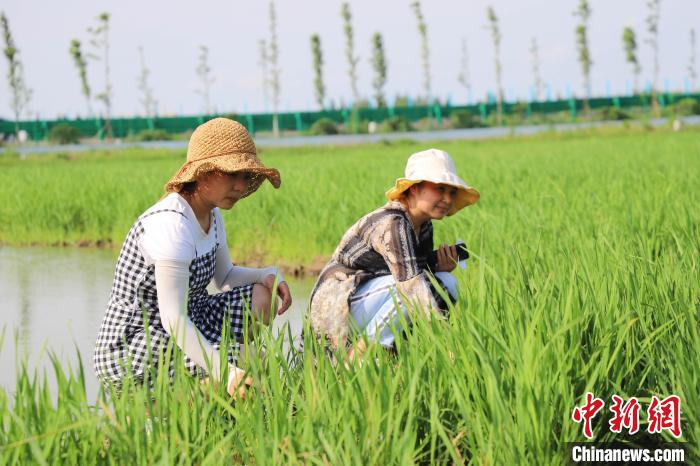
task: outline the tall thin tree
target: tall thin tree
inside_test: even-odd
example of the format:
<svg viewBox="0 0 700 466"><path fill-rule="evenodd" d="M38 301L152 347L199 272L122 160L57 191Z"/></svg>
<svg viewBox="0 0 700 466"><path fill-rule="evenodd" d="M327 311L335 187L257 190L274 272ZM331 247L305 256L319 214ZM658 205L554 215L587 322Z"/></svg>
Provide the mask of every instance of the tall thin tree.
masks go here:
<svg viewBox="0 0 700 466"><path fill-rule="evenodd" d="M533 83L534 97L536 101L540 101L542 97L543 85L540 69L540 61L539 48L537 40L535 37L532 37L531 42L530 51L531 63L531 67L533 75Z"/></svg>
<svg viewBox="0 0 700 466"><path fill-rule="evenodd" d="M91 88L90 88L87 76L87 61L82 52L81 43L78 39L73 39L70 44L70 54L77 69L81 87L81 91L86 101L89 118L93 116L93 113L91 101Z"/></svg>
<svg viewBox="0 0 700 466"><path fill-rule="evenodd" d="M502 68L500 56L500 48L502 37L499 29L498 18L493 7L489 6L487 9L487 16L491 33L494 49L494 62L497 87L497 93L496 97L497 103L497 123L500 125L502 121L503 99L504 101L502 82Z"/></svg>
<svg viewBox="0 0 700 466"><path fill-rule="evenodd" d="M105 124L104 128L107 138L113 138L113 133L111 119L112 93L110 58L110 40L109 42L110 17L109 13L104 12L97 16L97 26L87 29L91 37L90 42L92 50L87 56L96 61L102 61L104 66L104 89L94 97L104 104L104 114Z"/></svg>
<svg viewBox="0 0 700 466"><path fill-rule="evenodd" d="M8 83L12 96L10 104L14 114L15 124L15 135L18 136L20 131L19 122L22 113L26 111L32 95L32 90L27 87L24 76L23 66L19 58L19 51L15 43L9 26L9 22L4 12L0 13L0 23L2 30L5 46L3 50L5 56L8 62Z"/></svg>
<svg viewBox="0 0 700 466"><path fill-rule="evenodd" d="M418 30L421 38L421 55L424 79L423 80L423 87L426 101L430 102L431 96L431 79L430 56L429 46L427 34L427 25L421 10L420 2L418 0L414 0L410 5L413 10L416 18Z"/></svg>
<svg viewBox="0 0 700 466"><path fill-rule="evenodd" d="M349 3L344 2L341 7L341 14L343 21L343 29L345 37L345 54L348 64L348 74L350 82L353 100L354 104L359 104L360 97L357 85L357 67L360 57L355 55L354 46L354 36L352 24L352 15L350 9Z"/></svg>
<svg viewBox="0 0 700 466"><path fill-rule="evenodd" d="M460 69L459 73L457 77L458 82L464 87L468 98L472 91L470 78L469 65L468 43L466 37L463 37L462 40L461 54L460 65Z"/></svg>
<svg viewBox="0 0 700 466"><path fill-rule="evenodd" d="M264 103L264 108L266 112L268 111L269 99L269 86L268 65L267 48L267 44L265 39L260 39L258 43L258 49L259 55L258 60L258 64L260 68Z"/></svg>
<svg viewBox="0 0 700 466"><path fill-rule="evenodd" d="M317 34L313 34L310 38L314 73L314 85L315 97L317 104L320 109L324 109L325 93L325 88L323 80L323 59L320 36Z"/></svg>
<svg viewBox="0 0 700 466"><path fill-rule="evenodd" d="M591 9L588 0L579 0L578 9L574 12L574 16L578 17L580 21L575 30L577 51L583 77L584 97L584 111L586 115L590 115L590 111L589 100L591 96L591 80L590 73L592 62L588 41L588 25L591 14Z"/></svg>
<svg viewBox="0 0 700 466"><path fill-rule="evenodd" d="M378 31L372 35L372 67L374 71L374 78L372 82L374 90L374 97L378 107L386 107L386 100L384 92L384 87L386 83L387 75L387 67L382 36Z"/></svg>
<svg viewBox="0 0 700 466"><path fill-rule="evenodd" d="M279 52L277 38L277 19L274 0L269 2L269 31L270 35L269 42L269 46L267 56L270 75L269 87L271 92L273 111L273 137L278 138L280 134L279 128L278 111L280 95L280 77L281 71L278 65L278 60Z"/></svg>
<svg viewBox="0 0 700 466"><path fill-rule="evenodd" d="M157 110L157 102L154 96L153 88L150 86L149 81L150 71L146 65L145 60L143 46L138 47L140 67L140 73L137 78L138 88L142 94L140 101L144 108L145 115L151 118L156 116Z"/></svg>
<svg viewBox="0 0 700 466"><path fill-rule="evenodd" d="M625 27L623 31L623 44L626 60L631 65L634 78L634 92L636 95L639 91L639 76L641 71L641 67L637 55L637 50L638 46L635 31L630 27Z"/></svg>
<svg viewBox="0 0 700 466"><path fill-rule="evenodd" d="M687 69L690 82L690 87L693 92L696 90L697 68L696 70L696 46L695 29L691 27L690 32L690 52L689 61Z"/></svg>
<svg viewBox="0 0 700 466"><path fill-rule="evenodd" d="M659 107L657 95L659 68L658 27L660 18L660 4L661 0L647 0L648 14L646 20L648 36L645 40L652 50L653 61L652 68L653 77L651 90L652 110L655 116L659 115Z"/></svg>
<svg viewBox="0 0 700 466"><path fill-rule="evenodd" d="M211 68L209 64L209 52L208 47L200 44L199 49L198 64L196 69L196 73L200 80L201 87L196 92L202 96L203 102L203 112L207 115L211 114L210 93L211 86L215 80L211 75Z"/></svg>

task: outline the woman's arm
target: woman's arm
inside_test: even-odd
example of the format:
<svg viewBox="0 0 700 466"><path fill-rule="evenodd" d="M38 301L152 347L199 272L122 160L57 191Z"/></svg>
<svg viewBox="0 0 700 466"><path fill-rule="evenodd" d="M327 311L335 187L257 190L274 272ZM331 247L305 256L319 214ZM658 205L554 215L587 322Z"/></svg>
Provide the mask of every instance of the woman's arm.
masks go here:
<svg viewBox="0 0 700 466"><path fill-rule="evenodd" d="M264 284L268 275L276 276L279 282L285 281L275 267L259 268L250 268L235 266L232 263L227 244L227 235L224 226L224 221L218 208L213 210L216 217L217 232L219 239L218 247L216 251L215 264L215 270L213 280L216 287L220 290L225 292L233 289L237 287L253 283L259 283Z"/></svg>
<svg viewBox="0 0 700 466"><path fill-rule="evenodd" d="M207 358L210 364L210 378L218 382L221 378L220 369L220 354L199 331L187 316L187 292L189 284L189 265L194 256L194 242L181 216L176 213L169 212L147 218L145 232L139 243L140 250L149 263L154 264L159 313L163 327L170 337L175 337L176 343L190 359L203 369L207 370ZM226 385L230 388L236 384L231 383L243 379L243 371L229 364L229 378Z"/></svg>
<svg viewBox="0 0 700 466"><path fill-rule="evenodd" d="M219 381L221 377L220 370L220 353L213 346L201 333L187 316L187 294L189 282L189 268L188 263L162 260L155 263L155 276L160 318L165 331L174 338L179 348L201 368L206 369L207 365L206 361L209 360L211 370L210 375L212 379Z"/></svg>
<svg viewBox="0 0 700 466"><path fill-rule="evenodd" d="M426 277L418 262L418 251L411 225L404 217L392 216L379 223L371 236L372 247L383 256L396 282L398 290L410 300L414 301L426 315L432 316L432 311L438 311L438 306L432 294Z"/></svg>
<svg viewBox="0 0 700 466"><path fill-rule="evenodd" d="M216 252L216 261L214 277L214 283L217 288L225 292L237 287L253 283L259 283L264 284L269 275L277 276L278 283L282 283L284 279L275 267L257 268L252 268L233 266L228 249L225 244L220 244Z"/></svg>

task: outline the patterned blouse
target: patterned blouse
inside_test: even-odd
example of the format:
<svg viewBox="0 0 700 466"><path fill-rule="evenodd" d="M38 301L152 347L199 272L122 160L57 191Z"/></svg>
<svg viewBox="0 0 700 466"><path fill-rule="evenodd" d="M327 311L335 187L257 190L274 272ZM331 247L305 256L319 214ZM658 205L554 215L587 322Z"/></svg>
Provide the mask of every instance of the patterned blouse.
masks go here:
<svg viewBox="0 0 700 466"><path fill-rule="evenodd" d="M360 285L371 279L385 275L393 275L397 283L398 292L429 314L431 309L437 310L438 306L425 273L428 268L428 255L433 249L433 227L431 221L424 222L417 239L411 221L403 205L398 201L391 201L382 207L362 217L344 235L328 264L322 270L311 294L310 313L311 324L316 336L327 336L333 346L345 343L349 329L349 298Z"/></svg>

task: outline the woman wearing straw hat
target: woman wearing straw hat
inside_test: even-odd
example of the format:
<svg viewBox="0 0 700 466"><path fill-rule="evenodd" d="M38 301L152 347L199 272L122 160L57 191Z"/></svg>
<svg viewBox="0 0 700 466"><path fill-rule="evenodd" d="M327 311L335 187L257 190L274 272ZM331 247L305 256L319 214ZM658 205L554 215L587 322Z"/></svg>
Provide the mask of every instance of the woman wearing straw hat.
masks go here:
<svg viewBox="0 0 700 466"><path fill-rule="evenodd" d="M281 183L278 170L265 167L257 157L254 142L244 127L231 119L217 118L199 126L189 140L186 162L165 186L165 196L140 216L129 231L120 253L107 309L98 335L94 356L96 374L105 385L119 387L128 370L126 361L137 380L143 379L149 361L157 361L159 352L172 336L183 352L187 370L193 375L201 374L209 367L211 380L221 381L220 358L227 357L229 361L228 392L244 396L243 386L252 382L233 363L232 352L220 356L219 348L223 325L229 326L232 337L242 341L248 308L256 322L269 323L273 288L276 280L282 303L277 313L285 312L292 302L289 288L275 268L246 268L232 265L220 209L230 209L240 200L256 191L266 178L277 189ZM222 293L210 295L206 289L211 280ZM170 376L175 371L171 363Z"/></svg>
<svg viewBox="0 0 700 466"><path fill-rule="evenodd" d="M456 280L449 272L455 268L457 256L456 246L442 245L438 250L436 263L431 264L430 255L433 249L433 221L452 215L479 199L478 191L468 186L457 174L453 160L448 153L435 149L415 153L408 159L404 178L397 179L395 185L386 192L387 204L361 218L346 232L328 264L323 269L311 294L310 313L311 326L316 335L327 338L334 347L345 343L352 329L366 334L368 338L386 347L392 347L394 342L393 328L400 328L402 320L407 318L405 306L399 301L401 312L396 309L395 298L405 298L428 314L447 307L437 291L433 289L426 273L429 269L452 300L457 298Z"/></svg>

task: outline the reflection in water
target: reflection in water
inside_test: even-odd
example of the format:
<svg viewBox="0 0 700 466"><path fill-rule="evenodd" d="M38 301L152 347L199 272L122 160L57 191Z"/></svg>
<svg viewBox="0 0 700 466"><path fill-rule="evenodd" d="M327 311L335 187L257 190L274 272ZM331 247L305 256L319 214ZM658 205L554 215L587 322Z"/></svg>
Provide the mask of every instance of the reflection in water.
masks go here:
<svg viewBox="0 0 700 466"><path fill-rule="evenodd" d="M20 264L16 275L18 284L17 288L19 293L20 305L19 309L20 315L18 330L19 332L19 344L23 353L28 353L29 336L31 324L31 310L29 298L30 291L29 286L29 282L27 274L27 268L25 264Z"/></svg>
<svg viewBox="0 0 700 466"><path fill-rule="evenodd" d="M45 353L40 355L42 346L54 351L62 363L74 367L77 361L76 348L80 351L86 375L86 387L89 399L94 400L99 384L93 375L92 354L96 336L104 314L111 287L118 251L89 249L23 248L0 248L0 329L6 327L5 336L10 337L15 331L19 332L19 346L16 346L12 338L6 338L0 349L0 386L11 393L15 386L15 358L18 350L21 356L28 356L30 367L46 368L49 374L53 373ZM310 279L303 281L289 281L293 297L293 308L274 321L273 332L281 327L285 322L289 322L294 335L301 330L301 316L313 283Z"/></svg>

